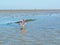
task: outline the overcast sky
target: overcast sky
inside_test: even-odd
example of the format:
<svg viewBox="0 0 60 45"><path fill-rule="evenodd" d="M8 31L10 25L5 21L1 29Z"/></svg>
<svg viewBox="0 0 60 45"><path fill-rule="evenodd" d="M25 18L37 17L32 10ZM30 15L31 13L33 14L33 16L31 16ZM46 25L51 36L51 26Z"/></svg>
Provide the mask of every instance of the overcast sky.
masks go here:
<svg viewBox="0 0 60 45"><path fill-rule="evenodd" d="M0 0L0 10L3 9L60 9L60 0Z"/></svg>

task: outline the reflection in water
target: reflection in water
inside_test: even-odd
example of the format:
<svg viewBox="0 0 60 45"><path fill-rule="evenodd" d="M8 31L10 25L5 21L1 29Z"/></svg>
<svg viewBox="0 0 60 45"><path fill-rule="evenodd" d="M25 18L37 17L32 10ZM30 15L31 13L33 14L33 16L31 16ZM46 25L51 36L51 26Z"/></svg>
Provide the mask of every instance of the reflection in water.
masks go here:
<svg viewBox="0 0 60 45"><path fill-rule="evenodd" d="M21 33L23 36L27 33L26 32L25 28L21 28Z"/></svg>
<svg viewBox="0 0 60 45"><path fill-rule="evenodd" d="M22 28L21 29L21 33L20 31L21 37L21 43L22 41L21 45L26 45L25 41L26 42L25 38L26 32L26 31L24 27Z"/></svg>
<svg viewBox="0 0 60 45"><path fill-rule="evenodd" d="M33 44L36 45L42 45L40 41L40 40L36 34L34 35L31 34L33 33L28 33L25 28L21 28L21 33L20 31L21 37L20 36L21 40L21 43L22 41L21 45L30 45L28 44L33 45ZM28 34L28 35L27 36L27 34ZM36 38L36 36L37 36L37 37Z"/></svg>

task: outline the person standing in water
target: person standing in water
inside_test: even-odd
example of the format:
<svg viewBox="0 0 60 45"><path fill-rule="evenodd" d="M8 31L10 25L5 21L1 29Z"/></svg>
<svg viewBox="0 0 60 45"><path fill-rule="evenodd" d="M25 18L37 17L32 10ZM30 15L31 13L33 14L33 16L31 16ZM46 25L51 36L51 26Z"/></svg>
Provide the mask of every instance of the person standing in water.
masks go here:
<svg viewBox="0 0 60 45"><path fill-rule="evenodd" d="M23 27L24 29L25 20L24 22L24 18L21 22L22 29Z"/></svg>

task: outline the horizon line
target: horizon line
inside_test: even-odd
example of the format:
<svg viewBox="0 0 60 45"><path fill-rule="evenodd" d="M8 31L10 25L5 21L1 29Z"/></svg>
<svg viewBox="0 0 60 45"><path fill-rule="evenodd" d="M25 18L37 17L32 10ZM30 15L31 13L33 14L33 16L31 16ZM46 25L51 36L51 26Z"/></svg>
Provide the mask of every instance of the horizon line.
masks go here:
<svg viewBox="0 0 60 45"><path fill-rule="evenodd" d="M0 9L1 10L60 10L60 9Z"/></svg>
<svg viewBox="0 0 60 45"><path fill-rule="evenodd" d="M16 10L0 10L0 12L28 12L26 13L31 12L43 12L54 13L60 13L60 9L18 9L20 10L14 9Z"/></svg>

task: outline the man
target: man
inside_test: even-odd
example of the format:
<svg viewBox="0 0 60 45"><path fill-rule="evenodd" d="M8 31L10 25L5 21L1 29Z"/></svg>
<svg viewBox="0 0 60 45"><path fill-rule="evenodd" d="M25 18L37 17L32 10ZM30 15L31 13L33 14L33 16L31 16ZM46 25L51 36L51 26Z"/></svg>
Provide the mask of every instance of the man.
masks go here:
<svg viewBox="0 0 60 45"><path fill-rule="evenodd" d="M24 29L25 20L24 22L24 18L21 22L22 29L23 27Z"/></svg>

